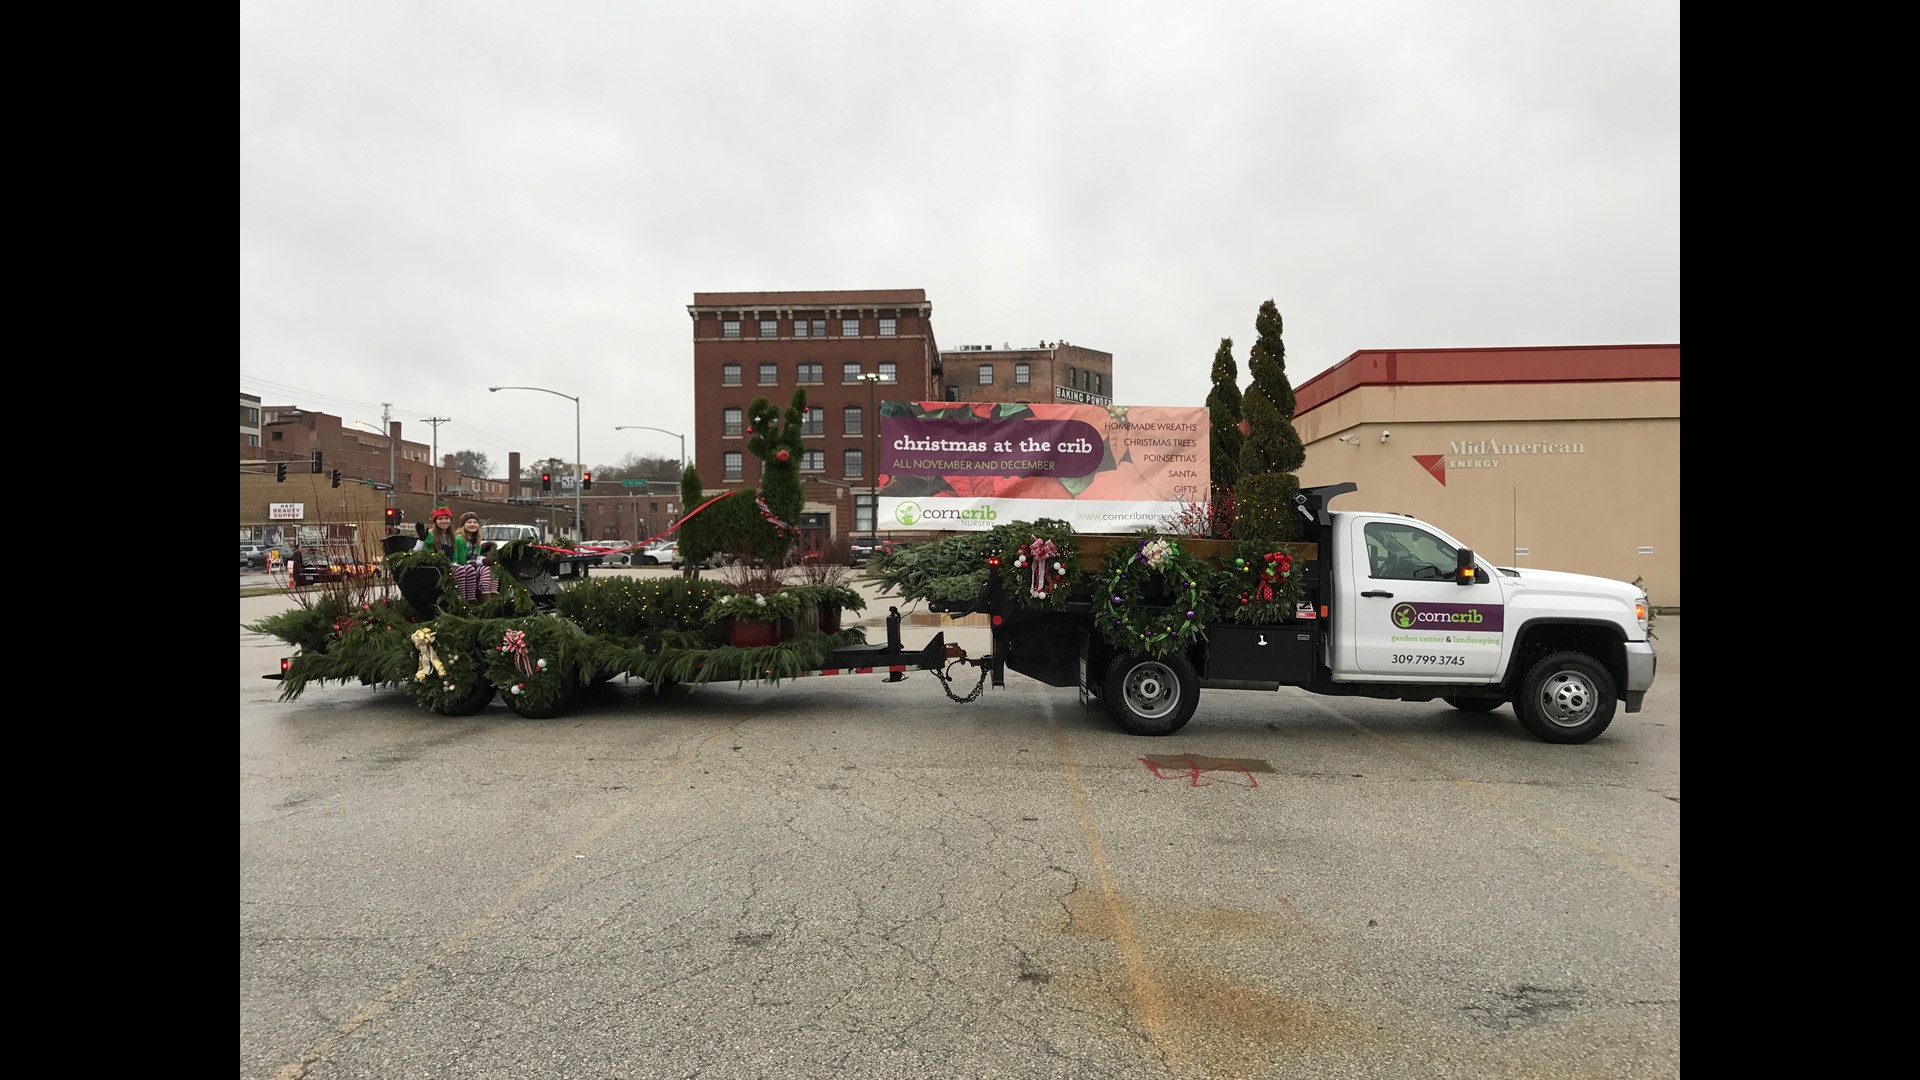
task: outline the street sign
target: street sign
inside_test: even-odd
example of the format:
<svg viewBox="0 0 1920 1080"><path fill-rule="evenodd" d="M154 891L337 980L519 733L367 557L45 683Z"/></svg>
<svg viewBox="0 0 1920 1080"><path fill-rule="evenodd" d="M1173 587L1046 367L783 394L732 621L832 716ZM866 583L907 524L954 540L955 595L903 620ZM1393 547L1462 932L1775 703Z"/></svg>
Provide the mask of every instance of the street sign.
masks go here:
<svg viewBox="0 0 1920 1080"><path fill-rule="evenodd" d="M648 481L644 479L623 479L620 484L624 487L647 487Z"/></svg>

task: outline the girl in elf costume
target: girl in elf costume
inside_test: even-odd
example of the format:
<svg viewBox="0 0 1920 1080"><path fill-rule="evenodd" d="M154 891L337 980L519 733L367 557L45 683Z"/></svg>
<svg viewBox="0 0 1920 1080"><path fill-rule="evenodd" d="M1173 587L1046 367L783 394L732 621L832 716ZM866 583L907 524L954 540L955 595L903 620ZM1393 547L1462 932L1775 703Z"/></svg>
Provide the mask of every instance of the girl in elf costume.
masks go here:
<svg viewBox="0 0 1920 1080"><path fill-rule="evenodd" d="M451 562L457 564L463 560L455 559L457 538L454 531L452 510L444 505L437 505L431 513L432 529L430 533L425 525L416 522L415 526L418 542L415 546L414 551L437 550Z"/></svg>
<svg viewBox="0 0 1920 1080"><path fill-rule="evenodd" d="M456 565L480 560L482 554L480 536L482 523L476 513L469 511L463 514L459 531L454 537L452 562Z"/></svg>

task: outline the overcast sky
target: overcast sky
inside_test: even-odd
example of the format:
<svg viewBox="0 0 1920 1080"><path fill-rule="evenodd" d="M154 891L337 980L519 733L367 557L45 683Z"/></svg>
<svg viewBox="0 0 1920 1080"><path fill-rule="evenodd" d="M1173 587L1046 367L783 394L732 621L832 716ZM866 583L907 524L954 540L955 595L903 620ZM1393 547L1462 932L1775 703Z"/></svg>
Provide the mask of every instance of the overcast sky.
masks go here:
<svg viewBox="0 0 1920 1080"><path fill-rule="evenodd" d="M693 436L690 304L695 291L925 288L941 348L1063 340L1113 353L1116 404L1202 404L1219 339L1232 337L1243 384L1258 306L1272 298L1284 318L1287 373L1296 386L1360 349L1679 343L1679 21L1677 0L1313 0L1138 2L740 2L243 0L240 9L240 390L377 425L385 401L413 439L453 451L482 450L503 476L508 456L574 458L574 403L492 384L535 385L578 397L584 460L609 466L630 453L677 456L675 438L614 425L645 424Z"/></svg>

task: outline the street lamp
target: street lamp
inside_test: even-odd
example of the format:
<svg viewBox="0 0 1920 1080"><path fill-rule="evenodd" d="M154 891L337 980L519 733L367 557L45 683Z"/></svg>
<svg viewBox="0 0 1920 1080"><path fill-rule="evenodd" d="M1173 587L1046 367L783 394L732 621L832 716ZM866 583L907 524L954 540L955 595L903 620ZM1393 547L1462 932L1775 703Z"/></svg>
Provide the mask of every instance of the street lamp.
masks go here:
<svg viewBox="0 0 1920 1080"><path fill-rule="evenodd" d="M684 435L665 429L644 425L616 425L615 431L634 429L648 430L675 436L680 440L681 455L680 460L683 478L688 464L685 453ZM639 513L637 507L638 500L636 495L634 502L634 515L639 524ZM651 528L651 519L649 522L643 532ZM669 509L670 514L672 509L670 504Z"/></svg>
<svg viewBox="0 0 1920 1080"><path fill-rule="evenodd" d="M857 377L869 385L869 406L868 415L870 451L867 465L870 490L870 523L869 536L877 537L878 525L877 480L878 461L877 450L877 438L879 427L879 418L875 401L875 386L881 382L893 382L893 377L876 372L863 372Z"/></svg>
<svg viewBox="0 0 1920 1080"><path fill-rule="evenodd" d="M576 457L574 465L573 481L575 492L575 539L576 543L585 537L582 524L581 501L582 492L580 478L583 467L581 456L580 398L546 388L527 386L491 386L488 391L495 392L502 390L526 390L543 392L571 400L576 404Z"/></svg>
<svg viewBox="0 0 1920 1080"><path fill-rule="evenodd" d="M648 430L676 436L680 441L681 456L680 461L683 472L687 464L684 441L685 435L664 429L642 425L617 425L614 431L634 429Z"/></svg>

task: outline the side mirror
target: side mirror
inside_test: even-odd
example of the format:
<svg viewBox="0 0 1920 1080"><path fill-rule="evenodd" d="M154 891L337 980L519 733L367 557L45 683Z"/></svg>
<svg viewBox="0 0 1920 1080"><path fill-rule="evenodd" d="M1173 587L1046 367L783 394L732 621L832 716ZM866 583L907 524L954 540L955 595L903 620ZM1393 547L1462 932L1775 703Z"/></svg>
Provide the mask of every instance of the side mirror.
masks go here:
<svg viewBox="0 0 1920 1080"><path fill-rule="evenodd" d="M1477 573L1477 565L1471 549L1461 548L1458 553L1456 576L1456 584L1463 586L1472 585L1478 580Z"/></svg>

